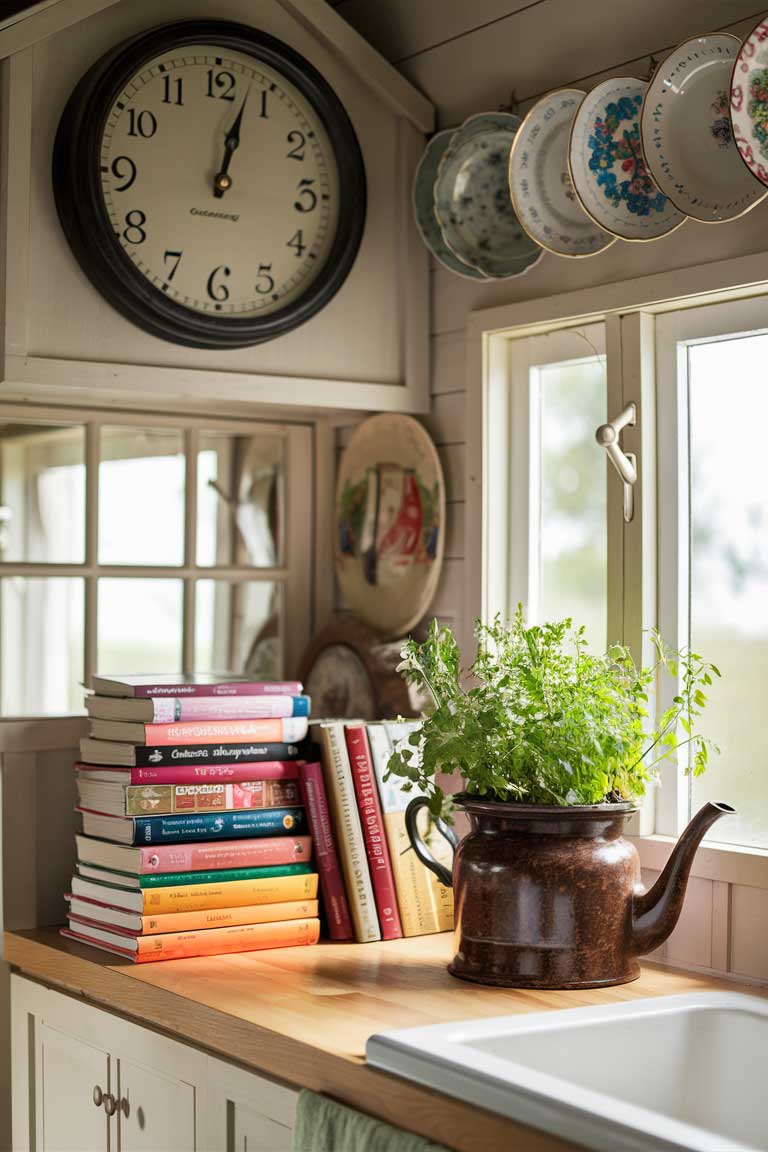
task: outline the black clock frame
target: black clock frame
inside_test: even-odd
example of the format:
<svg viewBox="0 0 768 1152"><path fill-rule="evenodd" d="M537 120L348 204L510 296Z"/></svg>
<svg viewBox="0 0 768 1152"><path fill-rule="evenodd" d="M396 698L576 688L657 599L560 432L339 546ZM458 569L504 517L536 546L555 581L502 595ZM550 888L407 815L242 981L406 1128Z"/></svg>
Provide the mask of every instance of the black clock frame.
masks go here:
<svg viewBox="0 0 768 1152"><path fill-rule="evenodd" d="M366 211L366 175L359 143L344 106L319 72L296 51L272 36L242 24L217 20L198 20L155 27L116 46L96 62L76 85L61 117L53 150L53 188L59 219L73 253L91 282L116 310L140 328L164 340L193 347L225 349L250 346L278 337L301 325L323 308L339 290L354 264L364 230ZM154 288L134 265L117 240L104 203L100 178L100 152L105 122L125 83L152 59L176 47L205 43L244 53L280 72L309 102L323 124L333 149L339 177L339 208L336 235L322 269L299 298L265 317L231 317L192 312Z"/></svg>

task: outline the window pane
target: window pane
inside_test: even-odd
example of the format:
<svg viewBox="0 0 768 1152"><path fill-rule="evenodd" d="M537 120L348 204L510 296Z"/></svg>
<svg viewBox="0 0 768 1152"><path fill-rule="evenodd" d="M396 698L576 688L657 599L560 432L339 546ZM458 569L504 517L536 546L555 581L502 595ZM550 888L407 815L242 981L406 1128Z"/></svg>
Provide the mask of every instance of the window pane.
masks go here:
<svg viewBox="0 0 768 1152"><path fill-rule="evenodd" d="M98 581L98 642L97 667L100 674L179 672L182 666L182 605L183 587L181 580L104 578Z"/></svg>
<svg viewBox="0 0 768 1152"><path fill-rule="evenodd" d="M248 673L264 679L278 679L282 677L282 585L270 581L237 583L202 579L196 583L196 670L202 672L227 670Z"/></svg>
<svg viewBox="0 0 768 1152"><path fill-rule="evenodd" d="M720 668L723 679L714 683L700 729L720 744L721 756L712 758L706 774L691 782L691 808L695 811L707 800L725 801L738 809L738 816L719 822L712 835L715 840L768 847L768 733L764 721L768 687L768 487L765 476L765 430L768 425L768 391L765 380L768 334L692 346L689 353L690 490L691 517L690 530L690 623L692 647Z"/></svg>
<svg viewBox="0 0 768 1152"><path fill-rule="evenodd" d="M198 458L198 496L197 561L198 565L243 565L272 568L281 562L280 547L283 531L284 438L279 436L245 436L211 432L201 434Z"/></svg>
<svg viewBox="0 0 768 1152"><path fill-rule="evenodd" d="M85 489L85 435L83 426L59 426L1 421L0 426L0 560L7 562L33 562L82 563L84 559Z"/></svg>
<svg viewBox="0 0 768 1152"><path fill-rule="evenodd" d="M114 425L101 428L99 479L99 563L106 564L180 565L183 561L185 465L183 437L180 431Z"/></svg>
<svg viewBox="0 0 768 1152"><path fill-rule="evenodd" d="M0 614L1 658L0 699L4 716L65 714L82 711L84 596L84 581L79 578L41 578L7 577L0 580Z"/></svg>
<svg viewBox="0 0 768 1152"><path fill-rule="evenodd" d="M542 621L572 617L576 626L584 625L591 648L601 651L606 649L607 583L606 454L595 443L595 429L606 420L606 382L604 358L548 364L534 370L533 404L538 403L540 455L538 526L534 507L534 548L539 547L537 618Z"/></svg>

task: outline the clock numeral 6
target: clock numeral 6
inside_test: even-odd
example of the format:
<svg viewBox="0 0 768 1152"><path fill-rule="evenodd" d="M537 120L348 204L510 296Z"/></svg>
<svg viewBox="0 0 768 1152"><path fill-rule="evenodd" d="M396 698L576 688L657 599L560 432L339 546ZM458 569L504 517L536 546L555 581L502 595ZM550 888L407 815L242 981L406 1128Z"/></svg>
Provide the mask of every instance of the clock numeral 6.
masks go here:
<svg viewBox="0 0 768 1152"><path fill-rule="evenodd" d="M304 212L310 212L316 207L318 199L317 195L311 186L315 183L314 179L303 178L297 185L298 193L297 199L294 203L294 207L297 211Z"/></svg>
<svg viewBox="0 0 768 1152"><path fill-rule="evenodd" d="M220 302L226 301L229 297L229 290L226 284L222 282L215 284L215 279L220 273L222 277L227 277L231 275L231 269L224 265L215 267L209 277L207 283L207 292L209 296L213 301Z"/></svg>
<svg viewBox="0 0 768 1152"><path fill-rule="evenodd" d="M233 74L226 71L219 71L214 73L214 69L208 69L207 74L207 88L206 95L211 98L217 98L228 101L234 102L235 98L235 86L236 82Z"/></svg>
<svg viewBox="0 0 768 1152"><path fill-rule="evenodd" d="M134 244L140 244L144 242L146 238L146 231L143 226L146 222L146 217L145 212L135 209L128 212L125 217L125 227L122 233L122 237L129 243Z"/></svg>
<svg viewBox="0 0 768 1152"><path fill-rule="evenodd" d="M264 295L270 294L276 285L274 279L271 275L272 263L268 263L260 263L258 270L257 277L258 281L255 285L255 289L257 293Z"/></svg>
<svg viewBox="0 0 768 1152"><path fill-rule="evenodd" d="M121 192L126 190L131 187L135 180L137 172L136 166L133 160L127 156L118 156L113 160L110 170L112 174L116 179L125 181L121 185L116 184L112 187L115 192Z"/></svg>
<svg viewBox="0 0 768 1152"><path fill-rule="evenodd" d="M135 109L129 109L129 120L128 135L136 137L151 138L155 133L157 129L157 122L154 114L150 111L145 109L137 113Z"/></svg>

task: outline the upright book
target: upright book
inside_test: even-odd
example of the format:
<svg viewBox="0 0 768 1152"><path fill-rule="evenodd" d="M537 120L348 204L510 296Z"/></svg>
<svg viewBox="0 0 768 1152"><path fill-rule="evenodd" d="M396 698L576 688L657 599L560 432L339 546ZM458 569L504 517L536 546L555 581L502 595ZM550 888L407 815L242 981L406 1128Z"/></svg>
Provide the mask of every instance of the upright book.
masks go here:
<svg viewBox="0 0 768 1152"><path fill-rule="evenodd" d="M328 935L333 940L354 940L354 932L333 832L331 818L320 762L309 762L299 765L299 778L302 800L306 810L319 877Z"/></svg>
<svg viewBox="0 0 768 1152"><path fill-rule="evenodd" d="M316 944L319 938L319 920L315 918L272 923L216 928L193 932L169 933L138 937L130 936L79 922L70 918L68 928L60 930L63 936L83 942L130 959L137 963L231 953L262 949Z"/></svg>
<svg viewBox="0 0 768 1152"><path fill-rule="evenodd" d="M91 695L86 698L86 709L90 718L119 721L132 721L156 724L202 721L300 717L309 715L310 701L306 695L278 695L239 696L124 698L109 696Z"/></svg>
<svg viewBox="0 0 768 1152"><path fill-rule="evenodd" d="M301 694L303 685L297 681L255 681L245 676L208 674L151 674L147 675L133 675L93 676L92 682L95 692L101 695L129 698L178 697L198 697L285 695L293 696Z"/></svg>
<svg viewBox="0 0 768 1152"><path fill-rule="evenodd" d="M160 816L120 817L94 813L81 808L84 835L129 845L143 846L278 836L287 832L299 834L306 830L306 817L303 807L283 808Z"/></svg>
<svg viewBox="0 0 768 1152"><path fill-rule="evenodd" d="M306 716L300 717L221 721L202 721L183 723L144 723L137 721L126 721L94 719L90 721L89 734L94 739L130 743L146 746L164 746L260 742L298 743L306 737L308 722Z"/></svg>
<svg viewBox="0 0 768 1152"><path fill-rule="evenodd" d="M144 773L138 782L151 779L157 782L175 782L181 778L175 774L181 767L214 767L218 765L232 766L247 763L284 761L302 758L302 751L298 743L260 740L240 743L224 741L216 743L136 745L132 743L84 737L80 742L81 760L92 765L118 766L143 769ZM148 771L154 771L156 775L150 776Z"/></svg>
<svg viewBox="0 0 768 1152"><path fill-rule="evenodd" d="M356 939L361 942L381 940L381 936L363 835L345 739L343 722L324 722L313 728L322 749L323 765L327 794L332 810L334 827Z"/></svg>

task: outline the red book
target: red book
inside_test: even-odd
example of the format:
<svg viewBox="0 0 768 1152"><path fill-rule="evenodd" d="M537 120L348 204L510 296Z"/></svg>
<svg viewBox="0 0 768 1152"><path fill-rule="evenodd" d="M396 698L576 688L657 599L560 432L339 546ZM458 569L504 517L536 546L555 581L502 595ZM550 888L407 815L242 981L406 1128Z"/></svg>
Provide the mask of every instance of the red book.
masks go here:
<svg viewBox="0 0 768 1152"><path fill-rule="evenodd" d="M298 770L302 801L307 813L309 828L313 841L315 858L326 917L329 937L334 940L354 940L354 932L332 829L331 819L325 789L322 767L320 763L300 763Z"/></svg>
<svg viewBox="0 0 768 1152"><path fill-rule="evenodd" d="M348 724L345 728L347 746L376 904L383 940L400 938L403 934L397 904L395 884L383 821L382 813L365 724Z"/></svg>
<svg viewBox="0 0 768 1152"><path fill-rule="evenodd" d="M74 769L88 779L129 785L160 784L175 784L188 785L200 783L244 783L271 780L292 780L298 777L297 767L302 761L267 761L232 764L183 764L153 767L126 767L89 764L80 762L75 764Z"/></svg>
<svg viewBox="0 0 768 1152"><path fill-rule="evenodd" d="M313 917L297 920L207 929L189 932L172 932L131 938L107 929L70 921L70 927L60 929L61 935L126 957L137 963L202 956L212 956L244 951L317 944L319 937L319 920Z"/></svg>
<svg viewBox="0 0 768 1152"><path fill-rule="evenodd" d="M254 839L207 841L150 846L124 845L77 834L76 839L78 861L100 867L142 875L157 873L203 871L310 863L312 843L310 836L273 836Z"/></svg>

